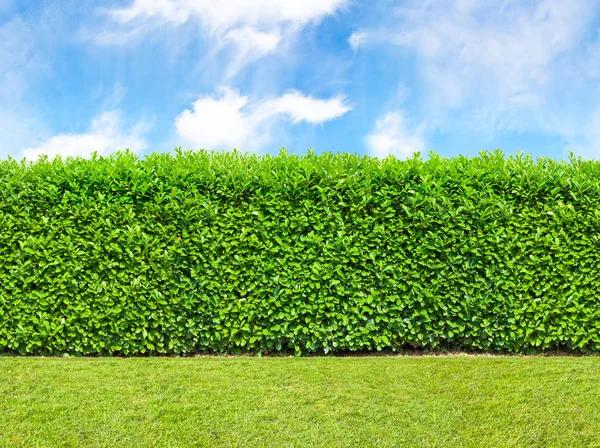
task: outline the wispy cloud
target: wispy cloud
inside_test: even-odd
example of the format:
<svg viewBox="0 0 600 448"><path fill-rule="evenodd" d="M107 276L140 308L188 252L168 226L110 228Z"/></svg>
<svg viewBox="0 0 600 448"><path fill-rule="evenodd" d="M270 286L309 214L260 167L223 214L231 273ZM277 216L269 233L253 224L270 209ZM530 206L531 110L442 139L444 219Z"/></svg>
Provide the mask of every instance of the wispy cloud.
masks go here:
<svg viewBox="0 0 600 448"><path fill-rule="evenodd" d="M478 0L463 1L413 2L397 10L400 28L392 37L395 44L414 50L419 58L419 69L430 89L429 94L430 100L441 106L459 107L475 97L478 101L491 102L498 107L538 105L543 99L544 91L552 82L552 68L559 58L574 49L582 38L595 3L587 0L574 0L568 3L558 0L544 0L534 5L530 2Z"/></svg>
<svg viewBox="0 0 600 448"><path fill-rule="evenodd" d="M364 31L359 31L357 32L353 32L348 39L348 43L355 51L367 41L369 37L368 33Z"/></svg>
<svg viewBox="0 0 600 448"><path fill-rule="evenodd" d="M305 0L301 2L292 2L276 0L258 0L250 1L228 0L135 0L130 7L113 9L108 12L115 20L121 23L130 23L136 20L154 19L162 23L182 24L190 20L198 20L213 33L223 32L241 25L277 25L287 22L299 25L316 20L333 13L349 0Z"/></svg>
<svg viewBox="0 0 600 448"><path fill-rule="evenodd" d="M31 85L38 81L52 72L52 36L47 35L47 23L50 13L42 16L27 20L19 15L10 15L6 21L0 21L0 155L14 154L24 145L33 144L45 136L46 124L40 119L38 110L27 103L26 98L30 91ZM8 12L12 7L9 2L4 2L4 7Z"/></svg>
<svg viewBox="0 0 600 448"><path fill-rule="evenodd" d="M415 127L408 124L403 110L395 110L386 113L376 121L374 130L366 138L367 147L371 155L381 158L391 155L397 158L403 159L408 157L414 153L423 151L425 146L422 127Z"/></svg>
<svg viewBox="0 0 600 448"><path fill-rule="evenodd" d="M233 44L237 49L233 59L230 63L225 78L230 79L246 65L257 60L274 51L282 39L279 30L268 32L259 31L253 27L248 26L241 28L236 28L229 31L224 35L224 41Z"/></svg>
<svg viewBox="0 0 600 448"><path fill-rule="evenodd" d="M79 134L63 134L54 136L39 145L23 149L20 154L27 159L36 159L41 155L52 157L59 155L66 157L89 157L94 151L103 156L117 150L129 149L135 152L143 151L147 146L144 136L152 125L150 121L143 120L124 129L119 111L110 111L101 114L93 120L88 132Z"/></svg>
<svg viewBox="0 0 600 448"><path fill-rule="evenodd" d="M149 32L165 26L177 27L194 22L211 42L213 48L220 49L231 47L235 49L224 75L226 79L233 77L245 66L273 52L283 40L292 38L301 28L310 23L314 23L331 14L348 4L350 0L305 0L301 2L270 0L241 1L237 0L135 0L129 7L103 10L112 19L112 25L103 27L100 31L92 34L92 38L97 44L106 45L124 44L137 39ZM84 35L90 36L90 32L86 31Z"/></svg>
<svg viewBox="0 0 600 448"><path fill-rule="evenodd" d="M270 140L270 128L275 118L282 117L289 117L292 123L306 122L313 124L323 123L341 116L352 109L341 96L325 99L313 98L294 91L281 96L251 103L240 92L223 86L218 95L204 96L195 101L192 108L181 113L174 122L178 135L188 144L207 149L231 149L235 147L242 150L255 151Z"/></svg>
<svg viewBox="0 0 600 448"><path fill-rule="evenodd" d="M29 78L34 76L42 70L45 64L45 59L36 42L38 29L18 16L7 22L0 24L0 96L8 97L14 99L22 95L26 88Z"/></svg>
<svg viewBox="0 0 600 448"><path fill-rule="evenodd" d="M538 1L452 0L426 1L406 0L379 26L356 32L350 39L350 45L391 44L412 52L417 57L415 71L422 85L420 114L429 118L431 127L435 126L444 131L454 130L458 126L470 127L470 131L491 133L531 131L557 132L551 129L544 129L549 113L564 117L565 111L554 107L554 99L565 86L579 83L594 71L598 73L596 64L582 63L582 50L590 46L586 41L598 3L592 0L542 0ZM590 72L575 72L569 68L577 65ZM590 63L592 51L587 50ZM583 126L577 132L587 132Z"/></svg>

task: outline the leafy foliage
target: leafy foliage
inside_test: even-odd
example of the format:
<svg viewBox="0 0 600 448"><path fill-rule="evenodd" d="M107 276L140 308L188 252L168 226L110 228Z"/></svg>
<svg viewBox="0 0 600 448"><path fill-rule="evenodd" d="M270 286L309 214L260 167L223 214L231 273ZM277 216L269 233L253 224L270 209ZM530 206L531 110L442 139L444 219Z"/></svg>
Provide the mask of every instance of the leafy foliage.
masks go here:
<svg viewBox="0 0 600 448"><path fill-rule="evenodd" d="M300 354L356 350L398 350L406 347L464 349L525 353L559 349L586 351L600 351L600 163L573 158L567 162L519 155L506 157L500 152L445 159L432 153L426 161L417 156L406 161L343 154L256 156L238 153L178 152L174 154L155 153L142 160L130 152L89 159L40 159L35 162L7 160L0 162L0 351L24 354L115 354L290 351Z"/></svg>

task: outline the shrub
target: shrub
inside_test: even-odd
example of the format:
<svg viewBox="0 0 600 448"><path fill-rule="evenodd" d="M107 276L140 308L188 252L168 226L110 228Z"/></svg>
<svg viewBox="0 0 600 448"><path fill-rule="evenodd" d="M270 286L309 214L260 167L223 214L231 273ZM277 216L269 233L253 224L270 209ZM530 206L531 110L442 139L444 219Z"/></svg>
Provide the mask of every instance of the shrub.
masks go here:
<svg viewBox="0 0 600 448"><path fill-rule="evenodd" d="M500 152L445 159L432 153L426 161L417 156L405 161L344 154L256 156L237 153L181 152L171 154L156 153L142 159L127 151L108 157L0 162L0 352L32 354L171 354L292 351L298 354L409 348L478 350L521 353L555 350L599 351L600 347L600 163L573 158L566 162L518 155L506 157Z"/></svg>

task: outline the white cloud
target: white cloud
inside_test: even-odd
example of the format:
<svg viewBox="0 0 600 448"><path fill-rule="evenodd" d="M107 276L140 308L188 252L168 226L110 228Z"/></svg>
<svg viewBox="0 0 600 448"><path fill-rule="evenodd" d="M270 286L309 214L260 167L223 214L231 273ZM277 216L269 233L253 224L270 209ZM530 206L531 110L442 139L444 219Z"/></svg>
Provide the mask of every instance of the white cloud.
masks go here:
<svg viewBox="0 0 600 448"><path fill-rule="evenodd" d="M89 157L94 150L101 155L105 155L116 150L130 149L136 153L148 147L142 136L148 131L150 124L142 121L127 129L123 130L119 112L104 112L93 120L89 132L81 134L63 134L55 136L40 145L23 149L20 154L25 158L33 160L44 154L52 158L57 155L65 157Z"/></svg>
<svg viewBox="0 0 600 448"><path fill-rule="evenodd" d="M339 95L326 100L318 99L306 96L298 92L290 92L280 97L266 101L261 107L262 113L270 115L281 114L285 114L292 118L293 123L298 123L303 121L314 124L325 122L340 117L352 109L346 102L344 97Z"/></svg>
<svg viewBox="0 0 600 448"><path fill-rule="evenodd" d="M306 122L314 124L321 123L340 117L351 109L340 95L326 100L309 97L297 92L291 92L275 98L249 104L247 96L242 96L238 91L223 87L219 96L203 96L194 103L192 109L186 110L176 118L175 125L178 135L188 144L207 149L219 150L236 148L251 151L257 150L270 139L270 128L276 118L282 116L291 118L292 123Z"/></svg>
<svg viewBox="0 0 600 448"><path fill-rule="evenodd" d="M186 110L176 118L175 123L178 135L187 142L208 149L230 149L249 141L256 125L253 121L251 116L242 110L247 102L247 97L241 95L236 91L225 88L220 97L203 96L193 103L193 110Z"/></svg>
<svg viewBox="0 0 600 448"><path fill-rule="evenodd" d="M374 131L366 137L366 143L369 151L374 157L384 158L390 154L397 158L404 159L416 152L421 152L425 149L425 144L422 137L422 127L411 127L407 124L404 111L400 110L395 110L387 113L377 120Z"/></svg>

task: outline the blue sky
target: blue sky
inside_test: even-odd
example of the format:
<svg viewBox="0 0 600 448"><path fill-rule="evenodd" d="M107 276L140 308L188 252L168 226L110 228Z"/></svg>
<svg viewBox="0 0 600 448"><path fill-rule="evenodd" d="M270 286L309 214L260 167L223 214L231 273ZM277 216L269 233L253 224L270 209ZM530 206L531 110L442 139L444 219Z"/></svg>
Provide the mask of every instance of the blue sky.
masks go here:
<svg viewBox="0 0 600 448"><path fill-rule="evenodd" d="M127 147L141 154L175 149L236 149L260 153L276 153L282 147L299 154L313 147L317 151L346 151L383 157L390 154L403 158L416 151L474 155L481 150L500 148L508 154L520 150L539 156L564 157L571 151L586 158L600 158L600 0L306 0L302 2L282 0L0 0L0 156L35 159L39 154L87 156L93 151L105 154Z"/></svg>

